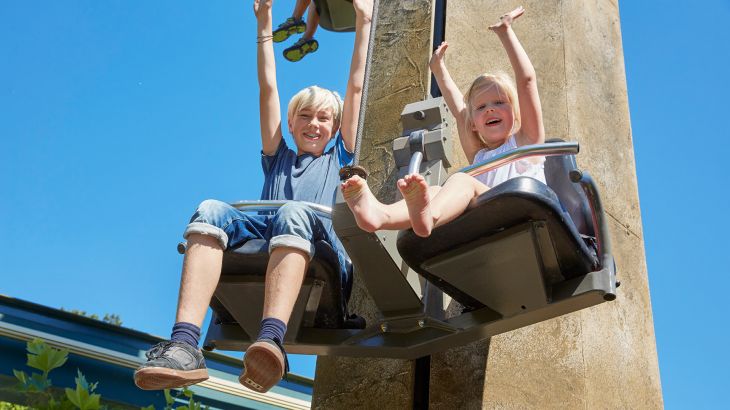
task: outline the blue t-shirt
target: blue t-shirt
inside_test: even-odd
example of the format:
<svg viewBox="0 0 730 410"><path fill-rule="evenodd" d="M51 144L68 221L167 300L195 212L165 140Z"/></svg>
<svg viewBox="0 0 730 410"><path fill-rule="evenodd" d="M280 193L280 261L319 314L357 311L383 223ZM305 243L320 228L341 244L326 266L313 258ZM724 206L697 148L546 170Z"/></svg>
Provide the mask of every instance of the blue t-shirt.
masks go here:
<svg viewBox="0 0 730 410"><path fill-rule="evenodd" d="M296 200L316 203L330 207L334 205L337 190L340 183L339 170L353 161L353 154L346 151L342 137L338 132L333 146L318 157L311 154L303 154L299 156L287 146L283 138L276 152L270 156L262 154L262 163L265 179L261 195L261 200Z"/></svg>
<svg viewBox="0 0 730 410"><path fill-rule="evenodd" d="M332 207L336 198L336 193L340 183L339 174L340 168L351 164L354 155L346 150L342 136L338 133L333 146L318 157L311 154L303 154L299 156L287 146L283 138L276 152L270 156L262 154L262 163L265 179L261 195L261 200L296 200L310 202ZM335 233L330 218L320 218L331 239L330 243L337 252L341 270L343 290L346 300L349 296L352 283L348 266L348 258L345 250Z"/></svg>

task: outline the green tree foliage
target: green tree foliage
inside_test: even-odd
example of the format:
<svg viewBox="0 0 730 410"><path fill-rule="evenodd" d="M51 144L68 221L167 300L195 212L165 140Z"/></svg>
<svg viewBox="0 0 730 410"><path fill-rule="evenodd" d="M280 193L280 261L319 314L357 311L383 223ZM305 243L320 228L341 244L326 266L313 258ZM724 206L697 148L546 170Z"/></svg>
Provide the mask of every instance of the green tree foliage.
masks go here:
<svg viewBox="0 0 730 410"><path fill-rule="evenodd" d="M121 318L118 314L114 314L106 313L102 319L99 318L99 315L95 314L90 314L85 311L76 309L66 310L61 306L60 310L86 317L92 319L96 320L100 320L106 323L118 326L121 326L123 322L122 322Z"/></svg>
<svg viewBox="0 0 730 410"><path fill-rule="evenodd" d="M98 382L89 383L82 372L77 369L77 375L75 379L75 388L64 388L63 394L59 394L58 389L53 389L52 382L48 375L51 371L64 365L67 361L69 352L65 349L55 349L42 340L36 339L27 343L27 365L31 368L39 371L28 374L24 371L12 370L18 382L16 389L26 397L25 403L19 404L0 402L0 410L25 410L29 409L50 410L107 410L106 406L101 404L101 395L95 392ZM194 401L192 389L184 388L178 392L174 393L168 390L164 390L166 404L164 410L201 410L201 403ZM173 406L179 400L187 400L187 406ZM154 406L150 405L141 410L155 410Z"/></svg>

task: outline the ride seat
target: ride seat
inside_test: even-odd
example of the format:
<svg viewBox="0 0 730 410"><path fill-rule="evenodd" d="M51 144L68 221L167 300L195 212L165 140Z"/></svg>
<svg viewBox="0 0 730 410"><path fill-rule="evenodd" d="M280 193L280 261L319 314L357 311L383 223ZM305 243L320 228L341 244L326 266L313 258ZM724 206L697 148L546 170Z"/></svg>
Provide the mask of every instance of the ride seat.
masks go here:
<svg viewBox="0 0 730 410"><path fill-rule="evenodd" d="M252 343L258 334L263 311L264 293L266 272L269 259L269 241L261 239L254 239L245 242L242 246L224 252L220 279L210 303L214 315L204 346L209 349L216 348L220 340L220 333L212 330L228 325L238 325L246 334L239 341L244 344ZM346 268L346 280L342 278L339 260L335 249L325 241L317 241L314 245L315 253L308 266L302 286L290 318L284 343L295 343L301 329L346 329L365 328L364 320L354 315L348 315L347 306L352 286L352 265L348 260ZM244 201L240 203L245 209L259 211L272 209L269 204L258 206L259 201ZM286 201L278 201L278 207Z"/></svg>
<svg viewBox="0 0 730 410"><path fill-rule="evenodd" d="M527 177L516 177L496 186L477 198L475 207L468 210L452 222L435 228L429 238L420 238L411 230L402 231L398 237L397 247L404 260L417 272L443 290L469 310L475 310L486 306L505 316L513 315L532 307L546 306L552 300L552 286L600 269L600 261L596 246L593 218L588 199L579 185L571 181L570 174L577 171L574 155L548 156L545 162L546 185L535 179Z"/></svg>
<svg viewBox="0 0 730 410"><path fill-rule="evenodd" d="M330 31L341 32L354 31L356 14L351 0L314 0L317 12L320 18L319 23L321 27Z"/></svg>

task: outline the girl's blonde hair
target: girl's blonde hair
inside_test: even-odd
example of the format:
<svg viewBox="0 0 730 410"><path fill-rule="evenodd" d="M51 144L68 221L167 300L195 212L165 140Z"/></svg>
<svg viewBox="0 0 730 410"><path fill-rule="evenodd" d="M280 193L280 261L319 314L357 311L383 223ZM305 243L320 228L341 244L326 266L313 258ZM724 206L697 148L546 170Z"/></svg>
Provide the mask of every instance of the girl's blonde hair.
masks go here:
<svg viewBox="0 0 730 410"><path fill-rule="evenodd" d="M314 110L331 109L333 117L335 130L339 127L342 115L343 103L341 98L337 92L322 88L315 85L303 89L293 96L288 105L288 119L292 118L303 109L309 108Z"/></svg>
<svg viewBox="0 0 730 410"><path fill-rule="evenodd" d="M504 95L512 107L514 122L510 134L519 131L521 124L521 120L518 99L514 83L510 76L502 72L497 72L493 74L485 73L480 75L474 80L464 96L464 102L466 106L466 112L467 128L486 148L487 144L477 132L473 131L473 111L471 102L474 96L480 91L493 87L497 87L499 92Z"/></svg>

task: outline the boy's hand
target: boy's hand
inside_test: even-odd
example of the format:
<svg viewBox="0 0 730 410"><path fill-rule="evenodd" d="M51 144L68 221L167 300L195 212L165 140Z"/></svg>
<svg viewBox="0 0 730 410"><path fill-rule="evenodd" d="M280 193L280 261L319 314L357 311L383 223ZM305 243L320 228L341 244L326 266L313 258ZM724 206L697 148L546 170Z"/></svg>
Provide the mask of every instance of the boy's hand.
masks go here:
<svg viewBox="0 0 730 410"><path fill-rule="evenodd" d="M430 60L429 65L432 71L437 70L440 66L444 64L445 53L448 47L448 43L444 40L434 52Z"/></svg>
<svg viewBox="0 0 730 410"><path fill-rule="evenodd" d="M508 13L501 16L499 23L489 26L489 29L496 32L505 31L510 27L514 21L523 14L524 14L525 10L522 6L520 6Z"/></svg>
<svg viewBox="0 0 730 410"><path fill-rule="evenodd" d="M254 0L253 9L254 9L254 13L257 18L261 17L266 14L270 11L272 6L273 0Z"/></svg>
<svg viewBox="0 0 730 410"><path fill-rule="evenodd" d="M353 0L353 5L355 9L356 15L357 16L364 19L365 22L370 22L372 18L373 4L373 0Z"/></svg>

